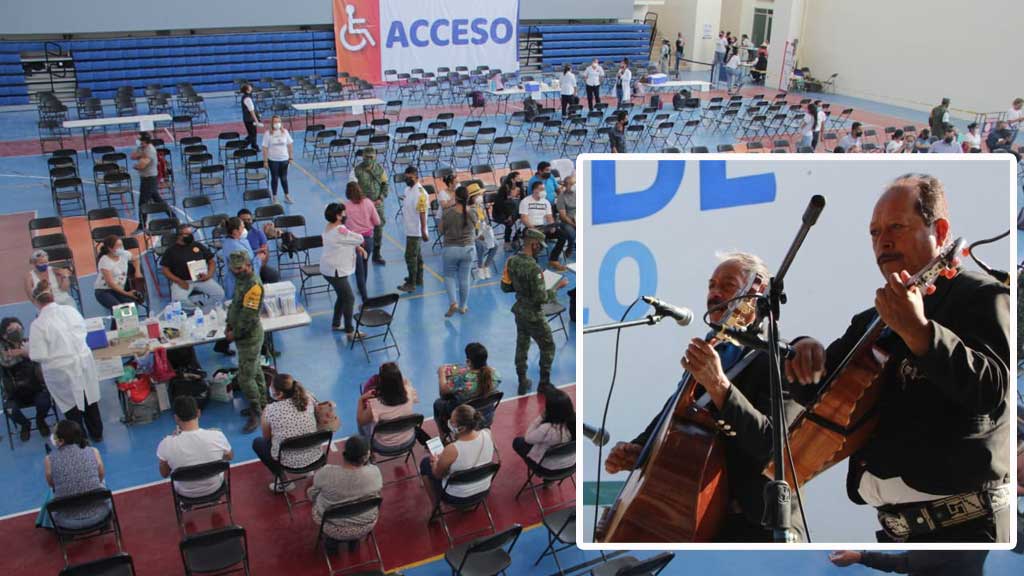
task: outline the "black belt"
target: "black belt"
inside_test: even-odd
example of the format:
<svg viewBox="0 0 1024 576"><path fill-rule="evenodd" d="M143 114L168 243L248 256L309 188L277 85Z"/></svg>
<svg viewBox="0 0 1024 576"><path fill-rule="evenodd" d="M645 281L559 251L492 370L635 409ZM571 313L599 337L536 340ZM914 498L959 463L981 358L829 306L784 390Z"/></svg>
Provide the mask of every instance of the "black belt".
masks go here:
<svg viewBox="0 0 1024 576"><path fill-rule="evenodd" d="M928 502L902 505L891 505L878 508L878 518L883 528L883 532L894 542L904 542L914 536L925 534L981 518L989 517L996 512L1008 507L1012 496L1010 484L1006 484L998 487L982 491L951 496Z"/></svg>

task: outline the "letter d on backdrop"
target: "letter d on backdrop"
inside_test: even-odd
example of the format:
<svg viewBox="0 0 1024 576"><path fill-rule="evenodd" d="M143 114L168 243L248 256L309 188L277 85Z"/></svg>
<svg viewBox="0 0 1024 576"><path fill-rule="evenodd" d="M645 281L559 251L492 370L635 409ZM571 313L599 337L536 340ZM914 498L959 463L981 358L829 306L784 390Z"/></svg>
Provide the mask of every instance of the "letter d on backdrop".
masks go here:
<svg viewBox="0 0 1024 576"><path fill-rule="evenodd" d="M371 83L378 84L382 82L381 52L384 40L381 34L380 0L333 0L333 14L338 74L343 72Z"/></svg>

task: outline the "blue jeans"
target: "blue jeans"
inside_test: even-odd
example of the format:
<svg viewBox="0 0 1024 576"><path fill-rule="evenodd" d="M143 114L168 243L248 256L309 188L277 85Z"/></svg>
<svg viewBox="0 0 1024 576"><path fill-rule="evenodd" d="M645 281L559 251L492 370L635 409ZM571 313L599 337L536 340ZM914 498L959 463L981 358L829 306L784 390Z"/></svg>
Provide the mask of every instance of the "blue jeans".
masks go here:
<svg viewBox="0 0 1024 576"><path fill-rule="evenodd" d="M444 274L444 280L450 303L464 309L469 298L471 272L475 255L475 246L469 246L448 246L444 248L443 256Z"/></svg>
<svg viewBox="0 0 1024 576"><path fill-rule="evenodd" d="M366 301L368 297L367 294L366 283L368 268L368 256L373 253L374 247L374 239L372 235L367 236L363 235L364 241L363 246L367 253L367 258L364 258L357 253L356 256L356 279L357 289L360 295L361 301Z"/></svg>
<svg viewBox="0 0 1024 576"><path fill-rule="evenodd" d="M137 302L135 300L127 296L120 294L109 289L96 289L94 292L95 299L99 304L108 310L112 310L113 307L122 304Z"/></svg>
<svg viewBox="0 0 1024 576"><path fill-rule="evenodd" d="M720 81L721 79L722 71L724 62L724 58L725 52L714 52L713 65L717 72L716 71L717 78L713 78L711 82Z"/></svg>

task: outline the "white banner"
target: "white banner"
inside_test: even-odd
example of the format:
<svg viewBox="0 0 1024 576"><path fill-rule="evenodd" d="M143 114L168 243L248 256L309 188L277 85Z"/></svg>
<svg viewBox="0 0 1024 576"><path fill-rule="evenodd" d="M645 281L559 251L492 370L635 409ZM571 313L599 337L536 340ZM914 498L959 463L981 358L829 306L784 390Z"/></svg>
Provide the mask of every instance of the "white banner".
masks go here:
<svg viewBox="0 0 1024 576"><path fill-rule="evenodd" d="M381 69L408 73L415 68L434 73L440 67L447 67L453 70L458 66L465 66L472 70L480 65L510 73L518 70L518 22L519 0L380 0L381 36Z"/></svg>

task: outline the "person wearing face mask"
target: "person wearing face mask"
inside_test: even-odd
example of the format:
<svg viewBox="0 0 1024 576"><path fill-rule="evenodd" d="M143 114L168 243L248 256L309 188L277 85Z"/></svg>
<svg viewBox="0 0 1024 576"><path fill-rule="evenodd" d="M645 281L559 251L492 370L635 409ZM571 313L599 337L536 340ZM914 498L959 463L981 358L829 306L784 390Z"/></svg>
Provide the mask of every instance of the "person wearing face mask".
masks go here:
<svg viewBox="0 0 1024 576"><path fill-rule="evenodd" d="M77 308L77 304L70 292L71 284L71 271L64 268L56 268L49 265L48 253L41 249L36 249L30 257L30 268L26 275L24 284L26 297L30 300L33 291L42 280L48 282L56 303Z"/></svg>
<svg viewBox="0 0 1024 576"><path fill-rule="evenodd" d="M839 145L848 153L860 152L862 144L861 140L863 133L862 124L859 122L853 122L850 131L840 140Z"/></svg>
<svg viewBox="0 0 1024 576"><path fill-rule="evenodd" d="M225 341L234 342L238 351L238 370L236 381L249 402L248 418L242 433L249 434L260 425L260 418L267 401L267 393L263 374L260 365L260 353L264 340L264 332L260 318L264 294L263 287L253 269L251 252L240 251L230 252L229 259L229 273L235 276L235 288L227 314Z"/></svg>
<svg viewBox="0 0 1024 576"><path fill-rule="evenodd" d="M605 71L600 65L598 58L594 58L590 64L583 73L586 91L588 106L588 110L593 110L596 104L601 104L600 93L600 87L605 75Z"/></svg>
<svg viewBox="0 0 1024 576"><path fill-rule="evenodd" d="M56 304L47 283L42 282L34 289L32 301L38 309L38 314L31 326L31 338L29 344L29 358L40 364L43 379L52 398L66 419L74 421L87 430L90 438L95 442L103 441L103 421L99 410L100 390L95 360L86 342L87 331L85 321L75 307Z"/></svg>
<svg viewBox="0 0 1024 576"><path fill-rule="evenodd" d="M160 261L162 274L170 281L171 300L182 303L183 308L190 310L196 307L193 297L212 305L225 299L225 291L213 278L216 271L216 263L213 253L205 246L194 239L194 229L190 224L184 223L178 226L176 242L168 247Z"/></svg>
<svg viewBox="0 0 1024 576"><path fill-rule="evenodd" d="M622 107L624 103L629 103L631 98L631 93L632 73L629 67L629 61L626 57L621 63L617 73L616 88L616 93L618 101L618 107Z"/></svg>
<svg viewBox="0 0 1024 576"><path fill-rule="evenodd" d="M956 140L956 129L951 125L947 124L944 128L944 135L943 139L933 143L930 149L930 153L963 153L961 145Z"/></svg>
<svg viewBox="0 0 1024 576"><path fill-rule="evenodd" d="M367 437L355 435L345 441L340 465L329 464L317 471L307 494L312 503L312 517L315 526L320 526L323 512L332 506L380 495L383 485L382 475L378 467L370 462L370 449ZM351 549L373 529L378 520L379 510L375 509L337 523L329 521L323 524L327 554L332 554L337 550L339 542L348 541Z"/></svg>
<svg viewBox="0 0 1024 576"><path fill-rule="evenodd" d="M405 171L406 189L402 209L402 223L406 241L404 253L404 257L407 268L407 275L402 285L398 286L398 290L404 292L412 292L423 286L423 272L424 268L421 250L421 244L429 241L427 218L429 207L429 198L425 189L418 181L418 170L410 165Z"/></svg>
<svg viewBox="0 0 1024 576"><path fill-rule="evenodd" d="M439 455L432 454L421 461L421 474L432 488L434 498L456 506L465 502L470 498L490 488L491 479L487 478L473 484L463 484L449 487L446 482L452 473L470 469L489 463L493 460L495 449L490 430L482 428L484 420L482 415L472 407L464 404L454 410L449 425L454 435L454 441L446 446Z"/></svg>
<svg viewBox="0 0 1024 576"><path fill-rule="evenodd" d="M517 171L513 171L504 177L498 190L491 211L493 221L502 225L504 229L504 248L507 252L511 247L512 236L516 222L519 218L518 209L522 194L522 188L523 184Z"/></svg>
<svg viewBox="0 0 1024 576"><path fill-rule="evenodd" d="M157 152L152 143L152 138L149 132L144 131L139 133L136 143L136 150L129 156L138 162L133 166L139 174L140 182L139 189L140 223L140 227L145 228L146 222L146 216L142 212L141 207L148 203L159 203L163 202L158 189L158 159Z"/></svg>
<svg viewBox="0 0 1024 576"><path fill-rule="evenodd" d="M364 241L363 236L347 228L346 224L346 211L344 205L332 202L325 208L324 215L326 223L322 236L323 240L323 248L320 261L320 272L336 293L331 326L334 331L344 331L350 341L363 337L360 333L355 332L352 321L353 316L354 296L348 279L356 271L356 261L358 257L367 258L367 253L362 245Z"/></svg>
<svg viewBox="0 0 1024 576"><path fill-rule="evenodd" d="M97 302L106 309L111 310L117 305L131 303L139 303L143 301L143 295L136 291L129 288L129 273L134 271L131 253L124 249L123 242L119 236L109 235L102 242L94 287L94 295Z"/></svg>
<svg viewBox="0 0 1024 576"><path fill-rule="evenodd" d="M43 439L50 435L50 431L46 418L51 409L52 401L45 385L39 363L31 360L27 349L28 341L24 335L24 329L18 318L8 317L0 321L0 364L7 373L3 379L3 392L7 408L14 423L20 427L20 439L24 442L31 438L31 424L22 411L25 407L34 406L37 428Z"/></svg>
<svg viewBox="0 0 1024 576"><path fill-rule="evenodd" d="M230 255L235 252L243 252L248 255L255 274L260 275L263 261L255 255L247 239L244 235L245 229L239 217L227 218L224 225L225 237L221 239L221 253ZM223 287L226 294L235 294L235 287L236 281L233 274L224 274Z"/></svg>
<svg viewBox="0 0 1024 576"><path fill-rule="evenodd" d="M255 107L254 101L252 97L253 87L249 84L243 84L241 88L242 97L241 100L241 110L243 122L246 130L246 142L249 148L259 151L257 140L257 127L262 127L259 114Z"/></svg>
<svg viewBox="0 0 1024 576"><path fill-rule="evenodd" d="M500 286L503 292L514 292L517 297L512 309L515 320L517 336L515 354L515 366L519 382L518 387L519 394L526 394L533 386L527 375L527 358L531 339L537 343L540 350L540 382L538 390L550 385L550 372L555 353L555 347L550 327L542 310L543 304L556 301L556 291L568 285L568 280L562 278L551 290L547 289L543 274L536 260L545 242L545 234L537 229L528 229L522 251L506 261Z"/></svg>
<svg viewBox="0 0 1024 576"><path fill-rule="evenodd" d="M434 419L439 431L441 438L447 438L452 434L447 422L456 407L470 400L488 396L499 388L502 378L497 369L488 365L488 349L480 342L473 342L465 346L465 365L453 364L445 364L439 367L438 374L439 398L434 402L433 409ZM490 413L483 416L489 417Z"/></svg>
<svg viewBox="0 0 1024 576"><path fill-rule="evenodd" d="M567 109L579 100L576 96L578 88L576 76L572 73L572 69L570 65L565 65L559 82L561 95L561 113L563 118L566 118Z"/></svg>
<svg viewBox="0 0 1024 576"><path fill-rule="evenodd" d="M477 267L474 274L477 279L487 279L491 277L491 265L497 250L497 245L494 233L484 203L483 190L474 183L467 187L470 192L471 209L476 215L476 232L475 245L477 261Z"/></svg>
<svg viewBox="0 0 1024 576"><path fill-rule="evenodd" d="M259 267L260 280L265 284L278 282L280 278L279 270L269 265L269 243L266 235L260 227L254 224L254 217L250 210L244 208L238 211L237 216L241 221L244 227L242 238L248 242L251 249L261 263Z"/></svg>
<svg viewBox="0 0 1024 576"><path fill-rule="evenodd" d="M564 247L569 246L566 252L566 257L570 258L575 247L576 227L575 219L576 211L575 175L569 175L563 181L563 189L556 200L555 207L559 215L559 227L560 233L550 256L550 260L557 263Z"/></svg>
<svg viewBox="0 0 1024 576"><path fill-rule="evenodd" d="M283 127L281 116L274 115L271 120L270 129L264 133L262 143L264 166L269 171L271 178L271 187L272 199L276 204L279 181L284 193L284 199L286 203L293 203L289 190L287 174L289 164L293 158L293 140L288 130Z"/></svg>
<svg viewBox="0 0 1024 576"><path fill-rule="evenodd" d="M557 195L561 189L552 171L550 162L542 161L538 163L536 172L527 183L527 189L532 191L535 183L539 182L544 185L545 193L548 202L553 205L555 203Z"/></svg>
<svg viewBox="0 0 1024 576"><path fill-rule="evenodd" d="M963 152L981 152L981 136L978 130L978 125L976 122L972 122L967 126L968 132L963 135Z"/></svg>
<svg viewBox="0 0 1024 576"><path fill-rule="evenodd" d="M363 149L362 156L363 160L354 169L349 180L358 182L363 192L376 206L379 218L380 224L374 227L372 257L374 264L382 265L386 263L381 254L383 227L386 222L384 204L389 192L389 178L385 170L377 161L377 152L371 146Z"/></svg>
<svg viewBox="0 0 1024 576"><path fill-rule="evenodd" d="M357 182L349 182L346 187L345 213L347 218L345 224L348 229L359 234L363 237L363 250L369 253L374 252L374 229L381 224L375 203L365 196L361 188ZM368 258L360 255L356 260L356 285L362 301L366 301L368 297L366 285L368 269Z"/></svg>

